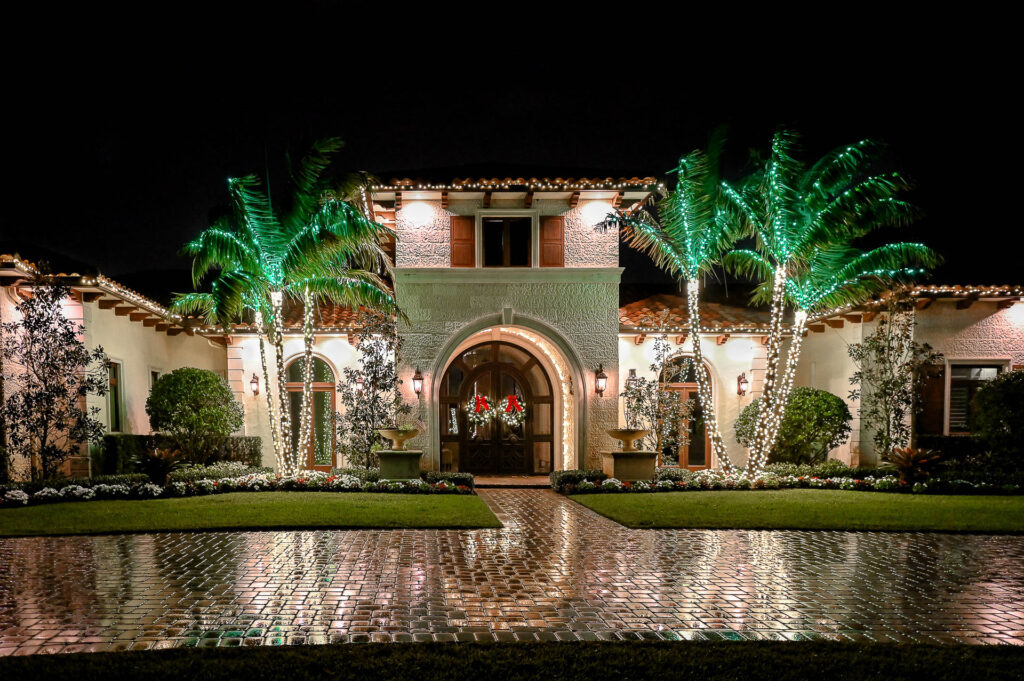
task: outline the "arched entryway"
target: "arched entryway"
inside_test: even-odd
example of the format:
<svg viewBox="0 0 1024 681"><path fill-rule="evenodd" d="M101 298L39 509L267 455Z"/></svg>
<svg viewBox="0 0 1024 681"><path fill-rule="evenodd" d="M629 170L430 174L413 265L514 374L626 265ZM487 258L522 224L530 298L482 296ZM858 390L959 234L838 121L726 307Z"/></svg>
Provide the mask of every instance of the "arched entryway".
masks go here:
<svg viewBox="0 0 1024 681"><path fill-rule="evenodd" d="M335 375L330 366L322 359L313 357L313 366L312 401L311 405L313 430L311 439L305 453L306 468L326 471L336 466L334 444L335 408ZM304 358L299 357L286 367L286 389L288 393L293 447L298 447L301 422ZM300 458L304 454L299 452Z"/></svg>
<svg viewBox="0 0 1024 681"><path fill-rule="evenodd" d="M476 474L523 475L550 472L554 456L555 396L551 379L540 360L524 348L509 342L492 340L473 345L464 350L451 361L442 378L439 393L439 426L442 469L466 471ZM473 402L475 394L485 397L492 411L496 412L502 400L513 396L525 408L523 424L509 426L496 417L477 426L469 421L465 406Z"/></svg>
<svg viewBox="0 0 1024 681"><path fill-rule="evenodd" d="M675 450L665 449L662 453L661 466L676 466L693 470L705 469L711 466L711 447L699 398L695 359L690 355L677 355L665 362L660 379L663 387L677 395L680 400L693 403L692 416L685 425L689 431L688 442ZM707 366L700 368L705 372L710 391L712 382Z"/></svg>

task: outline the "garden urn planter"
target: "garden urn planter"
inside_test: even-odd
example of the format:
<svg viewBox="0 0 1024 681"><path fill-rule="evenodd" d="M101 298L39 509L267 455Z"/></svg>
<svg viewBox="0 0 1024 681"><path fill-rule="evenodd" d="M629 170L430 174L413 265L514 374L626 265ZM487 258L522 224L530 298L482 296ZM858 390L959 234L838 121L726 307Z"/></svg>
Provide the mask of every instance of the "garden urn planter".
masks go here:
<svg viewBox="0 0 1024 681"><path fill-rule="evenodd" d="M388 480L420 480L420 460L424 450L403 450L381 450L377 452L380 466L380 478Z"/></svg>
<svg viewBox="0 0 1024 681"><path fill-rule="evenodd" d="M622 451L627 452L638 451L634 446L635 441L644 437L651 432L645 429L625 429L615 428L607 431L609 435L613 438L621 441L622 445Z"/></svg>
<svg viewBox="0 0 1024 681"><path fill-rule="evenodd" d="M381 429L377 431L382 437L392 441L393 445L392 451L405 451L405 442L415 437L420 433L419 429Z"/></svg>
<svg viewBox="0 0 1024 681"><path fill-rule="evenodd" d="M621 481L654 480L657 453L641 451L634 447L635 441L642 438L648 434L649 430L633 429L609 429L608 434L622 442L622 449L608 452L602 452L603 473Z"/></svg>

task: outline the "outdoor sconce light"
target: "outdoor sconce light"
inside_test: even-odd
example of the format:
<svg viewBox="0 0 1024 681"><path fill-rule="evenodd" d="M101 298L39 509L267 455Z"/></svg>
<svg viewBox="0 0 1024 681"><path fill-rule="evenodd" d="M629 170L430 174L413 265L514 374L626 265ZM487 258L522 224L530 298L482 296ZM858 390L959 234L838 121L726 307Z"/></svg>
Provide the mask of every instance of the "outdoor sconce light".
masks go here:
<svg viewBox="0 0 1024 681"><path fill-rule="evenodd" d="M749 388L749 382L744 372L739 375L737 379L737 393L741 396L745 396Z"/></svg>
<svg viewBox="0 0 1024 681"><path fill-rule="evenodd" d="M256 373L253 373L250 383L251 391L253 396L255 397L259 395L259 378Z"/></svg>
<svg viewBox="0 0 1024 681"><path fill-rule="evenodd" d="M363 377L361 373L358 373L356 380L356 389L359 393L363 392L364 385L364 381Z"/></svg>
<svg viewBox="0 0 1024 681"><path fill-rule="evenodd" d="M628 376L626 381L626 385L627 389L632 389L636 384L637 380L636 369L632 367L629 371Z"/></svg>
<svg viewBox="0 0 1024 681"><path fill-rule="evenodd" d="M596 373L595 390L599 396L603 396L607 386L607 376L603 369L603 364L599 364L599 367Z"/></svg>
<svg viewBox="0 0 1024 681"><path fill-rule="evenodd" d="M421 396L423 388L423 376L418 367L417 367L412 378L412 383L413 389L415 393L418 397Z"/></svg>

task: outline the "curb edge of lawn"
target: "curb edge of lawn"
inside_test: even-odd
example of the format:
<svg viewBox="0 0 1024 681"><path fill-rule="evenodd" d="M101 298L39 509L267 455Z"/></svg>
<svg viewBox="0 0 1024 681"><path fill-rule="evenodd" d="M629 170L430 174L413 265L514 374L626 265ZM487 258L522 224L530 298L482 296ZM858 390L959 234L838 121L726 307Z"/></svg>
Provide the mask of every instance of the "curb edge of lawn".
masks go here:
<svg viewBox="0 0 1024 681"><path fill-rule="evenodd" d="M880 528L820 528L765 526L756 525L734 526L651 526L629 525L584 504L578 501L569 495L562 495L585 509L628 529L635 530L714 530L737 531L777 531L800 532L842 532L847 533L862 532L915 534L913 533L932 534L1005 536L1019 536L1024 535L1024 529L1014 530L904 529ZM595 496L593 495L573 495L577 496Z"/></svg>

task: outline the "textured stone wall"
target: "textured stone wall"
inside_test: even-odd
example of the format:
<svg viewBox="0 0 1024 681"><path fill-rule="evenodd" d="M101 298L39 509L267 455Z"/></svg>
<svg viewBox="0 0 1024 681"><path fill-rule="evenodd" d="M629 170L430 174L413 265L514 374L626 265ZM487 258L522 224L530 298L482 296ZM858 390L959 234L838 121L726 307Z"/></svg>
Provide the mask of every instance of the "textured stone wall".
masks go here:
<svg viewBox="0 0 1024 681"><path fill-rule="evenodd" d="M609 272L612 281L544 282L468 282L456 283L443 281L445 273L438 273L432 283L413 282L399 270L396 279L398 300L409 317L409 322L400 326L406 342L400 370L406 381L417 366L425 373L439 361L443 363L449 358L440 358L444 345L484 316L499 314L506 308L512 308L515 315L535 318L553 327L574 350L583 366L583 379L586 385L587 415L586 452L577 452L577 465L598 466L598 451L610 449L615 443L604 431L617 425L617 396L618 269ZM610 381L604 398L593 393L594 370L602 362ZM413 444L428 450L424 458L436 461L437 452L429 451L429 438L421 436ZM433 398L425 392L423 404ZM425 383L428 391L431 377L427 375Z"/></svg>
<svg viewBox="0 0 1024 681"><path fill-rule="evenodd" d="M396 213L396 224L398 239L396 250L396 265L400 268L448 267L450 263L450 215L474 215L482 206L481 200L467 201L452 201L447 211L441 207L440 201L409 201ZM618 231L595 232L593 225L603 219L612 208L610 203L596 201L584 202L572 210L563 200L538 200L533 207L540 216L565 215L565 240L564 263L566 268L601 267L616 267L618 263ZM506 208L519 208L523 203L519 202ZM498 210L504 206L494 204L491 208Z"/></svg>
<svg viewBox="0 0 1024 681"><path fill-rule="evenodd" d="M998 310L996 303L979 301L966 310L957 310L953 301L937 301L925 310L917 312L917 322L916 337L919 342L927 342L948 359L1010 359L1013 365L1024 365L1024 304L1016 304L1004 310Z"/></svg>

